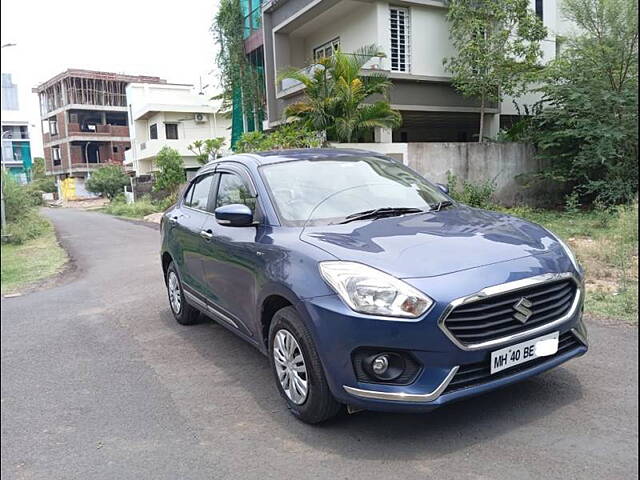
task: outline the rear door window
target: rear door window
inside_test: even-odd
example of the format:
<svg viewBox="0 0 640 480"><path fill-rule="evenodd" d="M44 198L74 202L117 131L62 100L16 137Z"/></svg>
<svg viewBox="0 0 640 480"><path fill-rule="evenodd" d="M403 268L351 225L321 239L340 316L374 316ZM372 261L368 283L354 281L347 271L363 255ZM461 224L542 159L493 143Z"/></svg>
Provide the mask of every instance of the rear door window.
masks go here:
<svg viewBox="0 0 640 480"><path fill-rule="evenodd" d="M185 199L185 206L196 209L209 212L213 210L209 208L209 199L214 177L213 173L198 178L192 185Z"/></svg>

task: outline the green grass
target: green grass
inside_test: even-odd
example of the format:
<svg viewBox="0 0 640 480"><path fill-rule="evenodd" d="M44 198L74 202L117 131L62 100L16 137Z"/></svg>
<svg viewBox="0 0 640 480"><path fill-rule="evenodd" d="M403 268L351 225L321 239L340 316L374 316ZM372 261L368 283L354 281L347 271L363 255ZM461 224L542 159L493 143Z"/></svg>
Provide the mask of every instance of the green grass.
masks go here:
<svg viewBox="0 0 640 480"><path fill-rule="evenodd" d="M573 213L553 211L546 211L518 208L503 210L509 213L537 223L556 233L568 243L585 269L587 294L585 306L586 313L600 318L617 319L634 324L638 324L638 203L633 206L601 211L577 212Z"/></svg>
<svg viewBox="0 0 640 480"><path fill-rule="evenodd" d="M166 198L162 200L152 201L148 196L144 196L133 203L127 204L124 198L118 197L111 201L108 205L100 210L111 215L135 219L141 219L147 215L164 211L173 204L173 198Z"/></svg>
<svg viewBox="0 0 640 480"><path fill-rule="evenodd" d="M136 219L140 219L149 214L161 211L157 205L146 199L142 199L130 204L120 201L113 201L102 209L105 213L117 216Z"/></svg>
<svg viewBox="0 0 640 480"><path fill-rule="evenodd" d="M19 292L35 283L59 272L68 260L67 254L58 243L52 226L49 222L41 236L27 241L20 245L8 244L1 244L1 291L2 295Z"/></svg>

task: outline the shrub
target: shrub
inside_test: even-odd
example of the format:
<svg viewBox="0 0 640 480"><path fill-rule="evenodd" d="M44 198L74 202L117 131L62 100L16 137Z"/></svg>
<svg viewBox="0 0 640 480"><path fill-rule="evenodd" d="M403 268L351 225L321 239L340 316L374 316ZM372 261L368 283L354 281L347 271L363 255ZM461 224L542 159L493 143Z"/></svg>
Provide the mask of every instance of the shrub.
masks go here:
<svg viewBox="0 0 640 480"><path fill-rule="evenodd" d="M492 208L494 204L493 199L493 195L496 189L495 179L489 180L479 184L463 181L461 189L458 188L458 180L456 175L448 171L448 186L451 197L460 202L468 205L474 207L486 209Z"/></svg>
<svg viewBox="0 0 640 480"><path fill-rule="evenodd" d="M171 194L175 194L179 188L186 180L186 176L184 170L184 163L178 151L166 146L161 149L156 158L155 164L159 169L155 176L154 190L159 191L164 190Z"/></svg>
<svg viewBox="0 0 640 480"><path fill-rule="evenodd" d="M29 208L23 212L20 218L7 223L6 235L6 242L14 244L21 244L29 240L37 238L47 231L50 225L34 208Z"/></svg>
<svg viewBox="0 0 640 480"><path fill-rule="evenodd" d="M576 34L566 37L562 51L544 70L540 91L543 95L545 108L534 118L533 132L540 154L551 162L544 174L565 182L574 188L583 203L596 201L608 204L630 203L637 197L638 187L638 0L564 0L562 4L562 14L575 25Z"/></svg>
<svg viewBox="0 0 640 480"><path fill-rule="evenodd" d="M116 165L109 165L97 169L85 183L86 189L91 192L103 195L112 200L118 194L122 193L124 187L129 184L129 178L120 166Z"/></svg>
<svg viewBox="0 0 640 480"><path fill-rule="evenodd" d="M171 195L162 199L154 201L153 203L158 211L163 212L169 208L174 204L176 203L177 196L175 195Z"/></svg>
<svg viewBox="0 0 640 480"><path fill-rule="evenodd" d="M236 153L246 153L258 151L303 148L316 148L322 146L322 140L317 131L310 130L297 124L286 124L269 133L257 131L244 133L237 142L235 148Z"/></svg>
<svg viewBox="0 0 640 480"><path fill-rule="evenodd" d="M41 203L41 196L36 197L25 187L18 184L9 174L2 172L5 198L5 213L7 222L13 222L19 220L28 211Z"/></svg>
<svg viewBox="0 0 640 480"><path fill-rule="evenodd" d="M574 191L565 197L565 211L568 213L574 214L579 212L581 205L580 201L580 197L578 193Z"/></svg>
<svg viewBox="0 0 640 480"><path fill-rule="evenodd" d="M141 218L145 216L158 211L158 207L152 203L149 197L145 196L132 203L126 203L126 202L123 196L115 197L104 209L105 212L113 215L134 218Z"/></svg>
<svg viewBox="0 0 640 480"><path fill-rule="evenodd" d="M53 177L41 177L34 180L28 184L28 187L41 192L48 193L57 193L57 188L56 183Z"/></svg>

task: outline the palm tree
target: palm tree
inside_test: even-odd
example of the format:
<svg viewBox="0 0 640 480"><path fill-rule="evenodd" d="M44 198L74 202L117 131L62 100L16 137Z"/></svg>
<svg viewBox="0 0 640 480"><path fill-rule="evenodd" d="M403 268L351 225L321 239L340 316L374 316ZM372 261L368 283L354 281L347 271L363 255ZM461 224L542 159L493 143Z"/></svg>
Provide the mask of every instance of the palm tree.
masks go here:
<svg viewBox="0 0 640 480"><path fill-rule="evenodd" d="M392 128L401 125L401 115L391 108L387 99L391 83L385 74L376 72L361 76L361 69L372 58L380 55L375 45L367 45L350 55L337 50L333 56L320 59L314 67L311 76L306 72L290 70L283 73L279 77L297 80L305 86L305 97L300 101L289 105L284 112L287 121L302 121L310 128L324 133L327 139L345 142L352 142L364 131L375 127ZM384 99L368 103L364 102L373 95L382 95Z"/></svg>

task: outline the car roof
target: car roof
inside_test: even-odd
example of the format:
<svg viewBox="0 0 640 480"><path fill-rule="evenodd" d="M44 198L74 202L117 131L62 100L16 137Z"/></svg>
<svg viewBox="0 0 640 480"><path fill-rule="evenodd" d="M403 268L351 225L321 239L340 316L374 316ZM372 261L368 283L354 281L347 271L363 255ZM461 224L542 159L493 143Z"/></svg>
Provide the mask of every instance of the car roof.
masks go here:
<svg viewBox="0 0 640 480"><path fill-rule="evenodd" d="M222 162L237 162L247 164L252 161L255 166L298 160L311 160L334 159L342 157L351 157L355 155L373 157L378 157L383 156L379 153L361 149L341 148L307 148L305 149L275 150L231 155L209 162L206 166L218 164Z"/></svg>

